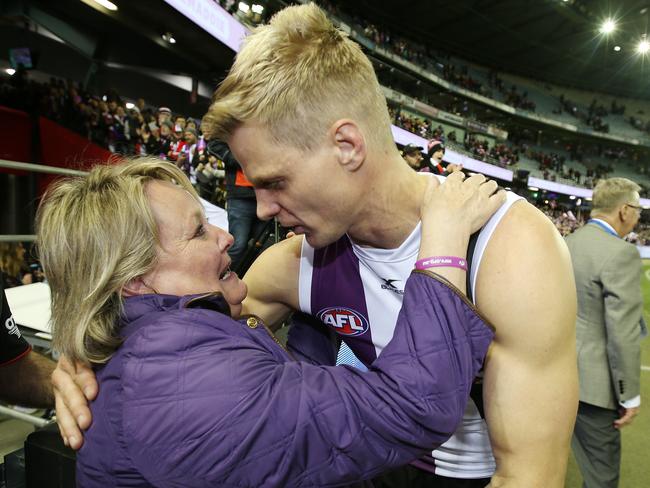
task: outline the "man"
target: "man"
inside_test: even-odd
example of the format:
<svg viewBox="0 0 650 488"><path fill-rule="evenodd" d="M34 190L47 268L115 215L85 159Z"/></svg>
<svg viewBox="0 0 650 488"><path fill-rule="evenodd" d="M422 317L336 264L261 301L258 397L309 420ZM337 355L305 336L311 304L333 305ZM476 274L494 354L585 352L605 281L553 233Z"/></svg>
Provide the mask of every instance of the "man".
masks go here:
<svg viewBox="0 0 650 488"><path fill-rule="evenodd" d="M618 486L621 451L620 444L620 429L632 422L640 407L640 347L643 302L640 287L641 263L638 249L621 239L633 230L640 217L639 186L626 178L611 178L600 182L594 190L591 217L587 224L566 238L573 263L578 299L578 315L576 325L580 392L580 402L572 443L572 448L584 479L584 488L613 488Z"/></svg>
<svg viewBox="0 0 650 488"><path fill-rule="evenodd" d="M393 142L387 106L371 64L360 48L332 26L318 6L312 4L286 8L247 38L231 70L217 92L201 127L209 138L225 140L256 190L258 217L265 219L277 217L283 226L292 227L298 236L271 247L255 262L245 277L250 292L243 306L271 325L280 322L292 309L310 312L332 327L364 362L370 365L393 335L395 310L401 305L404 282L415 262L419 239L431 236L420 225L419 205L430 177L416 172L405 165ZM519 488L563 487L571 432L577 406L577 377L575 359L575 292L567 249L551 222L535 208L512 196L486 227L476 243L468 290L472 290L479 309L497 329L485 368L483 402L479 393L467 408L461 432L431 458L418 462L417 481L404 486L485 486L492 477L492 486ZM79 425L89 425L89 412L77 392L68 394L65 408L85 419ZM63 363L54 376L59 389L76 392L69 368ZM64 432L79 436L70 413L61 421ZM493 458L483 416L488 421ZM93 383L77 381L83 387L94 389Z"/></svg>
<svg viewBox="0 0 650 488"><path fill-rule="evenodd" d="M0 291L2 295L0 302L0 400L8 403L36 407L49 408L55 405L50 381L50 376L55 366L54 362L32 351L30 346L21 335L8 305L4 291L3 280L0 280Z"/></svg>
<svg viewBox="0 0 650 488"><path fill-rule="evenodd" d="M404 159L410 167L417 171L421 170L420 169L421 163L423 159L422 152L422 148L414 144L410 143L403 147L402 154Z"/></svg>

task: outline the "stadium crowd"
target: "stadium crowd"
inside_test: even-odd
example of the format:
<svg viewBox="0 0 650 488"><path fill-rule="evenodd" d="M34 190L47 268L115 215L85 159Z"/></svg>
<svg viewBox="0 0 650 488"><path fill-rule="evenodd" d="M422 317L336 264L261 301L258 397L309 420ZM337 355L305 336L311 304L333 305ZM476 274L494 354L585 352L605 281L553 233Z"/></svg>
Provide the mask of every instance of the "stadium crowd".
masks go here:
<svg viewBox="0 0 650 488"><path fill-rule="evenodd" d="M163 106L156 108L148 106L142 97L133 103L125 102L118 93L111 91L102 96L86 92L77 83L53 78L47 83L39 83L28 79L18 72L0 86L0 105L23 110L29 113L45 117L80 134L92 142L114 153L127 156L140 155L156 156L174 163L186 173L204 199L222 205L225 197L223 187L224 167L223 162L208 153L206 143L200 131L200 121L181 114L173 114L170 108Z"/></svg>
<svg viewBox="0 0 650 488"><path fill-rule="evenodd" d="M173 112L167 107L151 107L141 97L133 103L125 103L117 92L109 92L102 96L86 92L77 83L52 78L48 83L40 83L27 79L26 73L18 71L15 76L5 79L0 85L0 104L46 117L80 134L89 140L116 153L126 155L153 155L175 164L187 174L203 198L223 207L225 202L224 162L208 153L206 143L200 131L200 121ZM537 161L545 179L552 181L559 179L569 180L591 189L600 178L607 177L613 170L613 165L600 163L587 167L584 175L580 170L566 166L566 156L557 152L544 151L533 147L530 131L509 129L509 141L494 143L467 131L459 142L456 130L447 131L434 121L406 113L398 107L391 107L390 111L394 124L424 138L440 140L456 150L486 162L503 167L516 167L521 155ZM566 142L563 149L573 161L586 161L591 154L614 162L629 160L638 161L642 158L637 151L619 147L606 147L600 144L586 147L578 143ZM552 209L547 213L564 236L581 225L583 221L569 212ZM377 42L388 43L399 42L374 27L366 31ZM490 85L500 90L516 93L516 87L507 88L496 72L490 75ZM644 229L634 236L636 243L644 244L650 240L650 231ZM424 52L414 53L404 47L400 52L410 59L424 60ZM599 117L607 109L594 101L588 111ZM625 107L612 103L612 111L624 112Z"/></svg>

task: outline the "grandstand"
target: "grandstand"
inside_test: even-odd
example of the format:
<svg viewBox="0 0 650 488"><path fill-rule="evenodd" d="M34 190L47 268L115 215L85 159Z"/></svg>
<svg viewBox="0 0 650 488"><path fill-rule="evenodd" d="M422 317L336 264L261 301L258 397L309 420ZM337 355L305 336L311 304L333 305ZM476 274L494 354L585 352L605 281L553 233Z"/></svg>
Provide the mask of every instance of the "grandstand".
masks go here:
<svg viewBox="0 0 650 488"><path fill-rule="evenodd" d="M495 0L487 10L477 2L361 2L319 1L334 23L360 45L371 60L388 103L397 145L414 143L425 149L427 140L436 139L446 144L445 162L462 162L467 171L483 172L542 209L564 236L584 224L589 214L591 191L601 178L622 176L640 184L643 208L650 209L650 98L647 94L648 59L646 54L634 54L633 28L604 40L594 33L603 12L586 0L531 2ZM206 200L223 207L226 196L222 158L210 154L200 130L200 119L207 110L214 88L229 69L245 35L285 5L284 1L145 0L136 2L113 0L116 10L95 0L24 0L0 6L0 130L4 136L0 155L0 241L22 241L27 248L34 239L35 206L46 187L60 174L80 174L95 164L111 161L120 155L155 155L182 168ZM644 487L650 474L647 458L650 415L644 408L634 426L625 431L621 488ZM643 212L638 230L629 239L638 245L643 257L650 258L650 212ZM624 1L628 25L647 24L650 11L641 2ZM3 455L19 447L28 428L0 420L0 434L6 431L18 440L3 447ZM644 260L645 318L650 322L650 260ZM581 480L574 461L570 462L566 488L578 488ZM647 365L642 374L642 398L650 396L650 372ZM30 255L27 265L39 266L37 255ZM194 142L186 133L192 125L196 129ZM646 340L644 362L650 351ZM168 123L160 115L169 111Z"/></svg>

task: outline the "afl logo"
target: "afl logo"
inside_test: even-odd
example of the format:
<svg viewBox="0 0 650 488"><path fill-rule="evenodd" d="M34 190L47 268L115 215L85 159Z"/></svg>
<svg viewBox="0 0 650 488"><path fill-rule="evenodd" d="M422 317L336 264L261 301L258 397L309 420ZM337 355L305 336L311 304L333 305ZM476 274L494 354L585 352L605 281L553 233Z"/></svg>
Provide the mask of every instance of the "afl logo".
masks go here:
<svg viewBox="0 0 650 488"><path fill-rule="evenodd" d="M357 312L351 309L339 307L332 307L321 310L317 315L319 319L327 325L331 326L339 334L347 336L355 336L363 334L368 330L368 323L367 319Z"/></svg>

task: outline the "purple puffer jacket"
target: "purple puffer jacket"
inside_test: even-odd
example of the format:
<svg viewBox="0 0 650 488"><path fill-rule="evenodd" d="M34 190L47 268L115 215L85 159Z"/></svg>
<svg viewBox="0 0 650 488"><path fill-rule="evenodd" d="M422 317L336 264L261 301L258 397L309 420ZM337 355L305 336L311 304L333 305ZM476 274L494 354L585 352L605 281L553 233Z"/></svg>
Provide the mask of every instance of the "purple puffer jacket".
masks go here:
<svg viewBox="0 0 650 488"><path fill-rule="evenodd" d="M100 386L98 398L91 405L93 420L77 459L77 482L82 488L133 487L318 487L341 486L368 479L388 469L408 463L450 438L462 416L472 383L494 334L467 300L430 272L414 272L408 282L394 337L366 374L347 367L318 366L292 359L261 322L253 318L236 321L221 313L225 304L220 297L146 295L126 299L123 333L125 341L108 363L96 372Z"/></svg>

